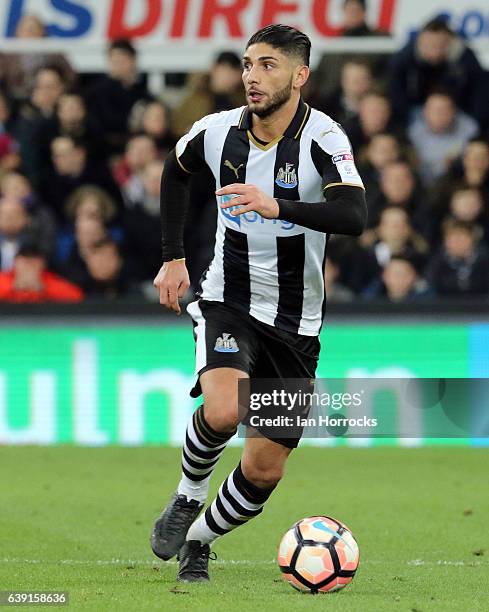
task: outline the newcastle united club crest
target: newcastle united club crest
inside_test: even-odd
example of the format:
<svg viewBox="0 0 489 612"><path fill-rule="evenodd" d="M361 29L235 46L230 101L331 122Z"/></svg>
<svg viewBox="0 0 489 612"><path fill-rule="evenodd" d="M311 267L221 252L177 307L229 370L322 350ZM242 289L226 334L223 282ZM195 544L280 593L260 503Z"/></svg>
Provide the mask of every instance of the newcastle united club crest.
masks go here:
<svg viewBox="0 0 489 612"><path fill-rule="evenodd" d="M293 163L285 163L285 170L283 167L279 169L275 180L276 184L283 188L290 189L296 187L298 183L297 178L296 171Z"/></svg>

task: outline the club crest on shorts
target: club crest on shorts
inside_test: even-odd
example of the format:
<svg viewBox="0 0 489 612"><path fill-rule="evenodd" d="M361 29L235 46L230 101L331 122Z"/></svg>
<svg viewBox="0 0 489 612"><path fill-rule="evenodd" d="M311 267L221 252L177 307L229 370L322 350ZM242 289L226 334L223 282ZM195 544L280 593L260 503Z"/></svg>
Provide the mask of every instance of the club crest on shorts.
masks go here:
<svg viewBox="0 0 489 612"><path fill-rule="evenodd" d="M290 163L286 163L285 168L280 168L277 174L275 181L278 186L288 189L295 188L298 184L296 172L294 164Z"/></svg>
<svg viewBox="0 0 489 612"><path fill-rule="evenodd" d="M239 348L235 339L228 333L223 333L221 337L217 337L215 345L214 350L218 352L238 352Z"/></svg>

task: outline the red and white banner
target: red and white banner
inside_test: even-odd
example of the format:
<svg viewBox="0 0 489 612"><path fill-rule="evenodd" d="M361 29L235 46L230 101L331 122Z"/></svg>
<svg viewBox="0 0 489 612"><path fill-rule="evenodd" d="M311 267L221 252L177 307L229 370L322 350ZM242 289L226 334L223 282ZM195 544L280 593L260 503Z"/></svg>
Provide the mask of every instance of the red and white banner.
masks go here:
<svg viewBox="0 0 489 612"><path fill-rule="evenodd" d="M142 67L148 69L176 70L201 68L208 65L216 51L229 48L239 50L254 31L270 23L279 22L293 25L305 31L312 39L315 56L329 49L341 49L342 43L333 38L339 33L342 0L1 0L0 5L0 46L4 50L25 48L26 42L13 39L18 21L25 14L37 14L46 24L49 39L41 42L46 47L66 50L79 68L92 69L104 62L103 52L108 40L120 37L133 38L141 52ZM355 42L354 52L376 48L387 50L396 48L414 31L430 18L446 13L453 28L462 33L486 54L489 46L489 9L486 2L479 0L369 0L368 5L368 22L372 27L391 33L393 41L374 40ZM33 41L26 44L36 48L40 43Z"/></svg>

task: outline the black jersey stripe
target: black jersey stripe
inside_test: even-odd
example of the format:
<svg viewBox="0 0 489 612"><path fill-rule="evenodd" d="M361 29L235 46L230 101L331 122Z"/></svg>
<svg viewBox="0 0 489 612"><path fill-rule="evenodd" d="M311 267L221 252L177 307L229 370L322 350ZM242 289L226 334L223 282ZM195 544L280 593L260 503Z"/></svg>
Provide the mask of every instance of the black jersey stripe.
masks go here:
<svg viewBox="0 0 489 612"><path fill-rule="evenodd" d="M200 132L189 141L180 157L177 156L177 160L182 169L188 173L191 174L195 173L204 168L205 168L206 164L204 147L205 129Z"/></svg>
<svg viewBox="0 0 489 612"><path fill-rule="evenodd" d="M221 187L235 183L245 183L246 175L246 167L248 160L250 146L248 136L236 126L232 126L229 130L225 140L221 155L220 174L220 183Z"/></svg>
<svg viewBox="0 0 489 612"><path fill-rule="evenodd" d="M248 243L247 234L226 227L223 248L224 287L223 292L224 301L238 304L248 312L250 308L251 296L251 286L249 266Z"/></svg>
<svg viewBox="0 0 489 612"><path fill-rule="evenodd" d="M295 236L276 238L279 295L277 311L274 324L287 331L298 333L302 314L304 286L305 242L305 234L300 234Z"/></svg>
<svg viewBox="0 0 489 612"><path fill-rule="evenodd" d="M273 197L289 200L299 200L298 176L299 164L300 141L295 139L282 139L277 146L274 169L274 183L273 188L274 190Z"/></svg>
<svg viewBox="0 0 489 612"><path fill-rule="evenodd" d="M332 156L328 155L313 139L311 142L311 149L310 151L312 160L318 173L322 178L322 188L331 183L342 183L342 179L341 176L332 160Z"/></svg>

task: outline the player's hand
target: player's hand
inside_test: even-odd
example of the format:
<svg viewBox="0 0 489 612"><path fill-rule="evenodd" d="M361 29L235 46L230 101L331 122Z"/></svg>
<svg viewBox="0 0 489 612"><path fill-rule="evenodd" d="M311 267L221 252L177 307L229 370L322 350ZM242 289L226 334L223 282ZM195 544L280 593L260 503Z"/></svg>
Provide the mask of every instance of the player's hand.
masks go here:
<svg viewBox="0 0 489 612"><path fill-rule="evenodd" d="M158 273L153 283L159 293L160 303L180 315L181 311L178 299L184 296L190 285L189 276L184 259L179 261L173 261L165 262Z"/></svg>
<svg viewBox="0 0 489 612"><path fill-rule="evenodd" d="M237 183L239 184L231 184L216 191L216 195L220 196L233 194L237 196L219 206L224 209L239 205L240 208L229 212L233 216L240 215L251 211L255 211L264 218L271 219L278 218L279 212L279 206L277 201L266 194L254 185Z"/></svg>

